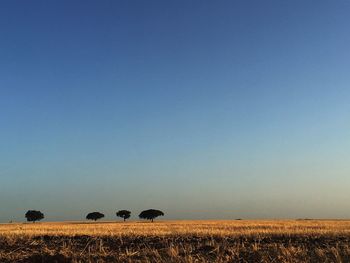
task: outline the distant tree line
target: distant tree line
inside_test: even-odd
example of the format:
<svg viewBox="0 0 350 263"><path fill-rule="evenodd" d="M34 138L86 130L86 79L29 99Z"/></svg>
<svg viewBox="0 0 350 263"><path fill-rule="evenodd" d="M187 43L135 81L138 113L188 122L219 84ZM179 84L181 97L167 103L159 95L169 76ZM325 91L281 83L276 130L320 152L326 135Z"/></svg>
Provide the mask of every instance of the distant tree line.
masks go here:
<svg viewBox="0 0 350 263"><path fill-rule="evenodd" d="M162 211L154 209L143 210L139 215L139 219L146 219L151 221L152 223L155 218L156 218L160 216L164 216L164 214ZM35 222L44 219L44 215L41 211L33 210L28 210L25 215L25 219L26 218L28 222ZM96 221L106 216L102 213L98 212L91 212L86 215L86 219ZM122 218L124 222L131 216L131 212L127 210L120 210L116 212L116 216Z"/></svg>

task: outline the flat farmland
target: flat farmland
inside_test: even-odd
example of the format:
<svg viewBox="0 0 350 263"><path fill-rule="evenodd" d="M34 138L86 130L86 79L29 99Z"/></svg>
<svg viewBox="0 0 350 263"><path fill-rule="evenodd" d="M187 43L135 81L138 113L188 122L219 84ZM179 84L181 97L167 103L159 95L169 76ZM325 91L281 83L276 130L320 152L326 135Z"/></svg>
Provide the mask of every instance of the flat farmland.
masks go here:
<svg viewBox="0 0 350 263"><path fill-rule="evenodd" d="M233 220L229 221L217 220L204 220L202 221L168 221L142 222L135 221L125 222L99 222L95 223L83 222L24 223L0 224L0 262L350 262L350 221L342 220Z"/></svg>

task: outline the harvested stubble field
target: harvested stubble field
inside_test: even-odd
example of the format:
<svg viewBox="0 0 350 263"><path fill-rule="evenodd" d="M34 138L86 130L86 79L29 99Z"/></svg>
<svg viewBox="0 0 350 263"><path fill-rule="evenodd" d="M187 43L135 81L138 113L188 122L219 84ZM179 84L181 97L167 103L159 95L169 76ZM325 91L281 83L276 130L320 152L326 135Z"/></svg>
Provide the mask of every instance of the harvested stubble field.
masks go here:
<svg viewBox="0 0 350 263"><path fill-rule="evenodd" d="M150 223L146 222L131 222L127 223L117 222L83 223L84 222L48 223L0 224L0 262L350 262L350 221L323 220L237 220L235 221L166 221Z"/></svg>

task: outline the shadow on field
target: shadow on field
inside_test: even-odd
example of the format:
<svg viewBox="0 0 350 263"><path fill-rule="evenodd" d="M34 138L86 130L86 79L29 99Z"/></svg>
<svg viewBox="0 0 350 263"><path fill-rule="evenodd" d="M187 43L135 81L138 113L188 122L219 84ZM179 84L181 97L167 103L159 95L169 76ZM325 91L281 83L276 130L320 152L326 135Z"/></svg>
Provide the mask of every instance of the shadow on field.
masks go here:
<svg viewBox="0 0 350 263"><path fill-rule="evenodd" d="M350 236L303 236L277 235L262 237L233 237L203 236L190 235L186 236L126 236L122 237L62 236L50 236L46 235L34 237L20 237L16 240L0 237L0 263L14 262L27 263L54 262L58 263L77 262L178 262L281 262L350 262Z"/></svg>
<svg viewBox="0 0 350 263"><path fill-rule="evenodd" d="M51 254L35 254L33 255L16 262L23 263L41 263L45 262L56 263L69 263L73 260L61 254L49 255Z"/></svg>

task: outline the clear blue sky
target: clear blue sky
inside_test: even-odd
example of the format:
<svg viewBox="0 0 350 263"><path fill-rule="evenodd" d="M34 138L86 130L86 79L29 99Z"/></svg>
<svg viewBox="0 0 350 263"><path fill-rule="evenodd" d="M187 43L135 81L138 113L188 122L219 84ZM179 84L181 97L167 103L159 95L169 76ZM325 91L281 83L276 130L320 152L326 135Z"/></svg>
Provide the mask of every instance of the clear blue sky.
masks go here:
<svg viewBox="0 0 350 263"><path fill-rule="evenodd" d="M38 209L44 212L48 220L80 220L89 212L97 210L105 213L108 219L114 219L116 209L130 209L135 217L142 209L157 208L164 211L168 219L187 218L247 218L350 217L350 2L346 0L312 1L224 1L185 0L173 1L8 1L1 1L0 15L0 221L21 220L27 209Z"/></svg>

